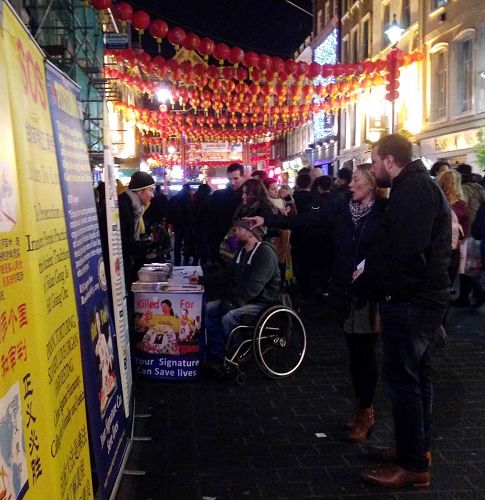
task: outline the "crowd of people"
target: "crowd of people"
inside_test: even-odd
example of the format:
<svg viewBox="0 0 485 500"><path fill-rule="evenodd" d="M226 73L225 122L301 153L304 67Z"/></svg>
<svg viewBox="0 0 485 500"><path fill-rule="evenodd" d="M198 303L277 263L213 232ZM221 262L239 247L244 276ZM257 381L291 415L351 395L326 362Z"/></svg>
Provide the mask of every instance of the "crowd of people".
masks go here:
<svg viewBox="0 0 485 500"><path fill-rule="evenodd" d="M376 355L376 343L382 338L383 354L382 378L392 407L395 431L395 445L388 448L375 448L368 451L387 464L382 467L363 470L361 476L364 480L384 487L429 486L432 459L430 434L433 396L430 348L434 343L446 341L446 319L453 283L459 290L451 306L478 306L485 302L485 294L481 282L485 245L485 199L484 180L467 165L452 166L440 161L429 172L421 160L412 160L412 143L398 134L382 137L372 148L372 164L358 164L353 170L341 168L335 181L317 169L304 169L298 174L294 191L258 170L245 179L243 166L235 163L227 168L228 187L213 193L207 185L202 185L194 192L188 184L168 201L159 191L152 200L154 181L149 174L139 172L133 176L126 192L120 196L120 218L128 288L147 253L142 233L172 227L174 235L173 261L175 265L201 265L205 275L192 277L192 281L204 284L208 295L205 320L211 366L220 362L224 355L224 340L243 314L255 313L278 301L294 275L297 285L294 295L298 304L310 303L325 310L340 326L348 346L351 378L355 396L355 411L343 422L349 442L365 442L375 425L373 402L379 371Z"/></svg>

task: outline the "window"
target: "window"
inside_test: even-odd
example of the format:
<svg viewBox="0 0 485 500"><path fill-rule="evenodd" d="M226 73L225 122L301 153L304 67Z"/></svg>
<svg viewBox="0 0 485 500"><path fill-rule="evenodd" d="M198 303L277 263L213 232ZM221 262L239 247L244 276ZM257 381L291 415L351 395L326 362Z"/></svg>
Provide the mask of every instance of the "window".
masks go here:
<svg viewBox="0 0 485 500"><path fill-rule="evenodd" d="M431 54L431 121L435 121L446 118L447 112L447 50L443 48Z"/></svg>
<svg viewBox="0 0 485 500"><path fill-rule="evenodd" d="M389 27L391 23L390 10L390 4L389 2L383 6L382 24L383 28L382 35L382 48L385 48L389 43L389 41L385 32Z"/></svg>
<svg viewBox="0 0 485 500"><path fill-rule="evenodd" d="M322 9L319 9L317 13L317 33L321 33L320 32L326 24L324 24L322 23L323 19L323 13Z"/></svg>
<svg viewBox="0 0 485 500"><path fill-rule="evenodd" d="M351 63L355 63L359 61L359 54L358 33L358 27L357 27L352 30L351 35L351 50L349 62Z"/></svg>
<svg viewBox="0 0 485 500"><path fill-rule="evenodd" d="M362 26L362 59L366 59L369 58L370 52L370 19L368 18L363 21Z"/></svg>
<svg viewBox="0 0 485 500"><path fill-rule="evenodd" d="M466 113L472 110L473 102L473 39L470 35L465 38L460 39L454 42L454 67L455 71L454 80L455 83L454 110L456 114Z"/></svg>
<svg viewBox="0 0 485 500"><path fill-rule="evenodd" d="M410 1L411 0L402 0L401 7L401 26L403 29L407 29L410 25L411 18Z"/></svg>
<svg viewBox="0 0 485 500"><path fill-rule="evenodd" d="M330 0L327 0L325 3L324 8L324 13L325 25L326 27L329 23L331 19L331 4Z"/></svg>
<svg viewBox="0 0 485 500"><path fill-rule="evenodd" d="M349 62L349 40L348 35L342 39L342 62L347 63Z"/></svg>
<svg viewBox="0 0 485 500"><path fill-rule="evenodd" d="M445 6L448 2L448 0L431 0L431 11L433 11L441 7Z"/></svg>

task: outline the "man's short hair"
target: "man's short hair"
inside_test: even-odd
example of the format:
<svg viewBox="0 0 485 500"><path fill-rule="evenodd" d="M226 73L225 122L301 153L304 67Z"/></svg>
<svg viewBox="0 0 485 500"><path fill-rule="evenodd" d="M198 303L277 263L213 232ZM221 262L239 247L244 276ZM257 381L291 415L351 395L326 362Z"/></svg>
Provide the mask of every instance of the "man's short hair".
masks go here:
<svg viewBox="0 0 485 500"><path fill-rule="evenodd" d="M389 155L393 157L395 162L399 167L403 167L412 161L412 145L410 141L403 136L398 134L390 134L379 139L374 146L378 155L383 158Z"/></svg>
<svg viewBox="0 0 485 500"><path fill-rule="evenodd" d="M309 173L299 173L296 180L296 184L299 188L303 189L307 189L312 183L312 179Z"/></svg>
<svg viewBox="0 0 485 500"><path fill-rule="evenodd" d="M458 172L463 175L470 175L472 172L472 168L469 164L461 163L463 164L459 164L456 168L457 172Z"/></svg>
<svg viewBox="0 0 485 500"><path fill-rule="evenodd" d="M244 174L244 166L238 163L231 163L227 168L226 173L228 174L236 171L240 171L239 172L242 177Z"/></svg>
<svg viewBox="0 0 485 500"><path fill-rule="evenodd" d="M263 170L256 170L251 173L251 178L256 178L262 181L264 181L267 177L268 176L266 172Z"/></svg>
<svg viewBox="0 0 485 500"><path fill-rule="evenodd" d="M346 167L342 167L344 168L339 169L337 173L337 178L343 180L349 185L352 179L352 170Z"/></svg>

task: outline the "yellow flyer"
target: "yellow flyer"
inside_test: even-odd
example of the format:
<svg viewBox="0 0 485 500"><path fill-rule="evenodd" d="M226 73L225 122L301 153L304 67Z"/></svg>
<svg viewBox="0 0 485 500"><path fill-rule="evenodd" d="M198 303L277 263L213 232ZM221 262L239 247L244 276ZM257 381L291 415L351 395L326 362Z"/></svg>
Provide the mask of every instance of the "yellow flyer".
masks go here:
<svg viewBox="0 0 485 500"><path fill-rule="evenodd" d="M77 316L66 229L46 86L43 56L9 6L2 2L3 16L0 39L0 115L2 130L0 137L0 438L0 498L17 498L38 499L45 495L57 500L86 499L93 498Z"/></svg>

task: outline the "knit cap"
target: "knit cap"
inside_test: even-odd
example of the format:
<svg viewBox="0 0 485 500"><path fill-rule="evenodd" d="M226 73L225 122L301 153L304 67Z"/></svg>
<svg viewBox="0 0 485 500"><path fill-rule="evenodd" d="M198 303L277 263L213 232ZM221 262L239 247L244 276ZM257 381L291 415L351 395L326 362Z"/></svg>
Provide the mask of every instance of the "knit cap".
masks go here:
<svg viewBox="0 0 485 500"><path fill-rule="evenodd" d="M140 171L136 171L131 177L128 187L131 191L136 191L144 189L155 185L155 182L152 176L145 172Z"/></svg>
<svg viewBox="0 0 485 500"><path fill-rule="evenodd" d="M267 230L266 226L260 226L252 228L251 225L250 221L245 219L238 219L235 223L235 225L245 229L249 231L260 241L262 241L267 232Z"/></svg>

